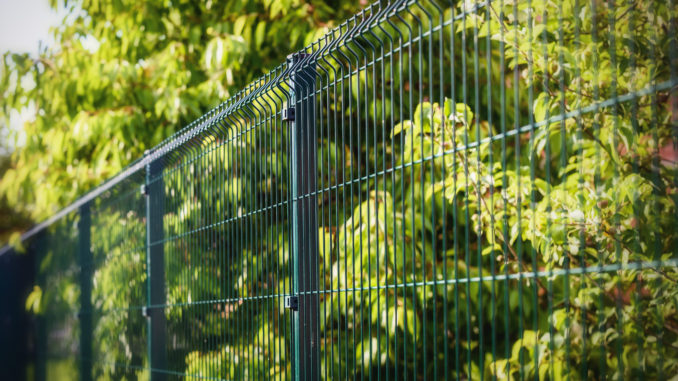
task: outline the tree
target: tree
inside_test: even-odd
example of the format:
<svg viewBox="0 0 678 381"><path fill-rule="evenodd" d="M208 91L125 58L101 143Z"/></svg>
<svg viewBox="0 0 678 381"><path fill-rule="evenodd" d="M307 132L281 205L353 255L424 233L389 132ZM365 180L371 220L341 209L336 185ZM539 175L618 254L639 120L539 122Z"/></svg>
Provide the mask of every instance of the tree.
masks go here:
<svg viewBox="0 0 678 381"><path fill-rule="evenodd" d="M318 293L321 368L328 379L388 374L416 378L482 378L601 379L612 373L619 378L660 377L678 372L677 267L656 265L658 261L677 260L676 129L676 7L664 2L504 1L500 2L459 2L441 11L431 2L417 2L368 33L357 33L319 61L318 132L318 229L320 289ZM233 133L228 137L210 135L197 143L195 152L171 158L162 177L165 197L163 247L166 254L167 322L173 338L171 370L199 377L244 378L291 375L291 316L278 301L290 292L291 275L287 126L260 104L277 97L274 88L226 117ZM93 249L98 266L94 274L93 304L98 307L122 306L120 314L103 313L95 323L101 359L126 366L131 379L148 367L138 340L144 321L127 311L145 302L137 287L145 280L145 211L136 178L95 205ZM73 279L43 263L62 283L55 291L70 290ZM66 304L72 292L53 292L48 296ZM124 372L112 368L99 371L122 379ZM271 101L280 111L283 97ZM380 43L389 56L378 56ZM69 233L68 219L59 228ZM444 27L435 22L455 19Z"/></svg>
<svg viewBox="0 0 678 381"><path fill-rule="evenodd" d="M35 109L35 117L23 127L26 141L13 155L12 166L3 177L0 193L6 196L10 206L36 220L42 220L112 175L164 139L234 93L250 81L283 62L286 55L300 49L335 24L335 20L342 20L358 10L358 1L241 0L227 1L135 1L63 0L70 13L54 31L57 45L41 51L37 57L21 54L5 53L0 64L0 123L8 124L11 110ZM57 8L59 1L51 0L51 5Z"/></svg>

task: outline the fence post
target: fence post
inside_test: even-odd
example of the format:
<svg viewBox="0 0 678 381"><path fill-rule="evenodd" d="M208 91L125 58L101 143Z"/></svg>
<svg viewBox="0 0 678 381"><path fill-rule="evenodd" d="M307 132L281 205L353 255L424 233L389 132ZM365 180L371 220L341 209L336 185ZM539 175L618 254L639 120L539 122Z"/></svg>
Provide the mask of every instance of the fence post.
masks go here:
<svg viewBox="0 0 678 381"><path fill-rule="evenodd" d="M315 380L319 379L318 332L317 322L318 316L318 230L316 214L317 201L316 194L316 155L317 147L314 108L316 71L313 64L309 64L290 74L291 99L284 119L290 120L291 151L292 163L291 167L292 207L292 239L293 291L297 298L295 302L297 309L293 308L295 335L293 362L296 380ZM296 54L288 57L288 65L292 66L304 60L308 54Z"/></svg>
<svg viewBox="0 0 678 381"><path fill-rule="evenodd" d="M148 356L150 363L152 381L166 380L166 368L166 323L164 311L165 298L164 281L164 244L162 240L164 235L163 228L164 206L164 189L162 177L158 176L162 173L162 163L160 157L146 165L146 182L143 190L146 197L146 226L147 240L146 244L147 256L147 304L145 314L148 320Z"/></svg>
<svg viewBox="0 0 678 381"><path fill-rule="evenodd" d="M80 269L80 289L81 287L79 316L80 328L80 379L83 381L90 381L92 378L92 309L91 298L92 280L91 225L90 203L86 202L79 209L78 234L78 249Z"/></svg>
<svg viewBox="0 0 678 381"><path fill-rule="evenodd" d="M45 381L47 378L47 341L46 317L44 313L40 313L35 317L36 331L36 370L35 381ZM47 245L46 242L48 236L45 229L36 235L32 240L29 250L33 251L34 259L34 264L36 283L42 290L46 290L46 277L44 271L41 271L41 265L44 258ZM40 308L46 308L42 306Z"/></svg>

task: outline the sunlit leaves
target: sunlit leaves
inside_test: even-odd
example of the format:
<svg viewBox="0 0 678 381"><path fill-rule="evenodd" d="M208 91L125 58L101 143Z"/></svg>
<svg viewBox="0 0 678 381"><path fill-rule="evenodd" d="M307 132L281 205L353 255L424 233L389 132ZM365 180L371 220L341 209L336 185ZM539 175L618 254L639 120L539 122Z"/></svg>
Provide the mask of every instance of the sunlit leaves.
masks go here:
<svg viewBox="0 0 678 381"><path fill-rule="evenodd" d="M12 205L40 220L114 174L149 148L190 122L269 69L279 64L289 52L299 49L306 36L315 36L317 30L324 30L329 20L345 18L355 10L357 1L346 2L339 6L323 6L317 3L311 18L308 4L265 0L250 2L236 1L225 2L148 2L126 1L115 3L88 1L69 3L73 14L56 31L57 46L40 53L39 57L8 53L3 55L0 77L1 118L6 124L11 113L29 107L35 107L36 115L23 127L27 142L17 150L14 159L15 169L10 169L0 191L8 196ZM31 191L40 187L42 192Z"/></svg>

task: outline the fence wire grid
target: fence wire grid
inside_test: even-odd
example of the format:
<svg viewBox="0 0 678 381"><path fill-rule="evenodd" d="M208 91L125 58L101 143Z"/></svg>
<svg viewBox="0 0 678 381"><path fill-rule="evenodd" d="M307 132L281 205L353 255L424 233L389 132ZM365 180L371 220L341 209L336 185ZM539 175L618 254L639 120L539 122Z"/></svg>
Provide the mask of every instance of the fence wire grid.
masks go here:
<svg viewBox="0 0 678 381"><path fill-rule="evenodd" d="M457 379L672 379L678 372L678 50L675 0L504 0L436 2L403 0L375 2L152 150L117 175L23 236L28 252L36 257L36 282L42 293L36 323L35 379L315 379Z"/></svg>

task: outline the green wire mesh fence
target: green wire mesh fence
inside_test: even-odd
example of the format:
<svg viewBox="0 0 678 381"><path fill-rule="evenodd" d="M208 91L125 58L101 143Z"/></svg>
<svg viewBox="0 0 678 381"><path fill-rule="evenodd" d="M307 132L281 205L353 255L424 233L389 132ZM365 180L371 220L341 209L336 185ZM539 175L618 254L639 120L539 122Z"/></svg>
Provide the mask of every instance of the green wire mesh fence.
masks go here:
<svg viewBox="0 0 678 381"><path fill-rule="evenodd" d="M669 379L678 375L678 38L675 2L660 0L504 0L436 2L403 0L374 3L157 147L110 180L23 237L38 260L37 378L73 379L433 379Z"/></svg>

